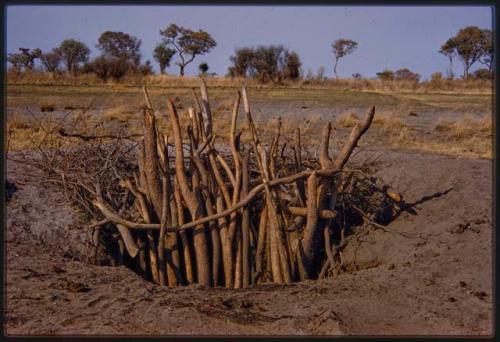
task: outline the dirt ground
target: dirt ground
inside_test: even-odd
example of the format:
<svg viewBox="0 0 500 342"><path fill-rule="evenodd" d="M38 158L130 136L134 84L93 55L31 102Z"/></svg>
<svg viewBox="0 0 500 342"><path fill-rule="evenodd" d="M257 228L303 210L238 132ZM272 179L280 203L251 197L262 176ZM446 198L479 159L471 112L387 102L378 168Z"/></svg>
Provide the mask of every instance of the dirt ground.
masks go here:
<svg viewBox="0 0 500 342"><path fill-rule="evenodd" d="M381 150L378 177L401 193L407 206L400 216L385 228L368 228L358 231L344 251L343 258L346 272L334 278L285 286L268 284L239 290L205 289L195 286L174 289L162 288L147 282L125 267L101 267L83 263L82 255L70 247L85 236L76 213L64 203L64 195L32 186L17 185L7 205L5 315L7 335L489 335L493 334L492 242L492 160L466 159L407 151ZM8 179L15 182L18 169L11 162L8 166Z"/></svg>
<svg viewBox="0 0 500 342"><path fill-rule="evenodd" d="M357 231L344 250L342 256L345 272L334 278L298 283L286 286L268 284L237 290L192 286L174 289L162 288L146 281L126 267L96 266L85 262L86 232L78 212L66 204L64 194L17 182L21 177L24 166L7 162L8 192L5 257L5 332L9 335L340 335L453 335L488 336L493 334L493 274L492 159L465 158L460 155L479 155L469 146L455 143L447 132L435 130L442 115L459 118L466 112L476 119L491 113L487 99L470 97L455 105L460 97L427 96L425 105L413 98L411 107L400 106L395 97L370 94L325 94L311 99L312 92L306 100L289 98L252 100L256 123L266 130L265 123L279 116L285 116L284 124L308 132L303 141L314 148L322 125L327 119L336 122L345 111L355 109L361 118L369 103L377 105L378 112L397 107L405 123L404 127L388 130L381 124L374 124L363 138L362 152L352 154L355 160L377 158L376 177L402 195L406 204L398 217L385 228L366 227ZM44 100L22 90L12 93L8 99L8 111L18 110L28 103ZM349 134L350 127L341 127L332 133L333 145ZM418 151L427 143L444 145L440 154ZM390 143L403 129L407 129L403 144ZM69 94L66 101L85 100ZM448 146L457 146L453 153L444 153ZM227 114L221 114L217 121L223 124ZM488 148L489 137L480 137ZM112 95L106 101L119 101Z"/></svg>

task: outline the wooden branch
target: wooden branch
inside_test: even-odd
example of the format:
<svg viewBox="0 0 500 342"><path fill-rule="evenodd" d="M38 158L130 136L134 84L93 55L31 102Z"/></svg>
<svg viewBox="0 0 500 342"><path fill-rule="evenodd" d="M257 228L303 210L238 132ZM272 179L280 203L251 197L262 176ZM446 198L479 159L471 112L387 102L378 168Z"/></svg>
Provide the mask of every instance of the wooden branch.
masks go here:
<svg viewBox="0 0 500 342"><path fill-rule="evenodd" d="M363 121L355 126L351 132L348 142L345 144L333 163L333 168L338 169L342 169L345 164L348 160L353 151L362 135L365 133L370 126L373 120L375 112L375 108L373 105L367 113Z"/></svg>
<svg viewBox="0 0 500 342"><path fill-rule="evenodd" d="M307 221L301 243L303 247L304 255L304 259L309 277L313 276L312 275L312 264L315 254L315 244L317 235L318 227L318 210L316 200L317 185L317 181L316 172L313 172L308 179L307 184L307 207L308 211L307 216Z"/></svg>
<svg viewBox="0 0 500 342"><path fill-rule="evenodd" d="M308 213L308 208L304 207L292 207L291 206L287 207L287 209L292 215L297 216L307 217ZM322 209L324 210L319 210L318 213L319 218L324 219L334 219L339 214L335 211L328 210L326 209Z"/></svg>
<svg viewBox="0 0 500 342"><path fill-rule="evenodd" d="M139 250L129 230L126 226L119 224L116 225L116 226L121 235L127 251L132 258L135 258Z"/></svg>
<svg viewBox="0 0 500 342"><path fill-rule="evenodd" d="M180 124L176 109L172 101L168 100L168 104L169 112L173 130L175 149L176 153L175 158L175 164L176 174L181 194L187 205L193 220L199 219L202 214L203 209L203 205L199 200L195 194L189 187L187 178L185 172ZM207 241L205 234L205 227L202 223L196 225L194 231L194 239L197 275L198 281L202 286L210 286L211 282L211 266L209 259Z"/></svg>
<svg viewBox="0 0 500 342"><path fill-rule="evenodd" d="M250 266L249 255L250 225L250 212L248 206L245 206L243 210L241 226L242 238L242 287L245 288L250 285ZM249 182L249 174L248 169L249 153L247 153L242 161L242 182L241 195L242 197L246 196L248 192Z"/></svg>

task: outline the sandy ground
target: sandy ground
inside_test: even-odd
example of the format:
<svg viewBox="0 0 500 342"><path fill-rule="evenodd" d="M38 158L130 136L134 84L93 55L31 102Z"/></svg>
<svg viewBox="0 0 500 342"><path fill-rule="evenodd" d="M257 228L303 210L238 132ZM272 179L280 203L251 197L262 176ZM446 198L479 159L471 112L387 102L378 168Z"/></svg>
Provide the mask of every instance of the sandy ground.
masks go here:
<svg viewBox="0 0 500 342"><path fill-rule="evenodd" d="M83 263L81 251L70 246L83 244L84 234L77 215L64 204L64 195L31 186L18 186L7 206L5 316L7 335L318 335L489 335L493 334L492 243L492 161L486 160L462 159L422 153L384 150L380 155L381 164L377 176L401 193L408 207L399 217L384 229L368 228L359 231L344 251L345 272L336 277L314 282L297 283L289 286L263 285L243 290L205 289L194 286L174 289L162 288L147 282L125 267L100 267ZM16 170L9 165L8 180L16 180Z"/></svg>

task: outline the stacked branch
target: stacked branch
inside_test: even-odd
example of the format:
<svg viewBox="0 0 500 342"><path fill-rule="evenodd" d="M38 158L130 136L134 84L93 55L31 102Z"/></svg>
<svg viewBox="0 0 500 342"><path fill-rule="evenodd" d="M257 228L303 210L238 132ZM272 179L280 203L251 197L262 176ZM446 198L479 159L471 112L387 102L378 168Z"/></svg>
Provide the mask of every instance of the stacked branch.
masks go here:
<svg viewBox="0 0 500 342"><path fill-rule="evenodd" d="M328 155L331 128L328 124L324 130L320 162L321 168L317 170L305 169L302 163L300 130L295 131L294 164L291 172L282 166L280 155L280 125L268 149L264 146L252 116L245 87L236 95L232 112L228 143L230 154L220 153L215 145L211 111L207 89L202 81L200 99L193 92L194 106L188 108L189 124L183 128L174 102L168 101L168 120L172 137L158 130L155 113L145 87L144 92L146 105L143 112L144 135L138 173L120 182L134 197L134 204L141 216L141 221L131 221L112 208L96 190L97 196L91 203L102 212L102 220L116 224L130 257L139 259L139 266L156 283L171 286L194 283L206 286L224 286L230 288L239 288L262 282L286 283L318 277L324 256L332 259L331 244L326 253L321 253L323 245L330 245L330 230L334 229L337 214L335 207L339 181L342 177L343 168L361 137L373 121L374 107L369 110L364 120L354 129L338 155L333 159ZM241 101L251 137L250 145L241 143L241 132L237 132ZM250 177L249 165L256 165L258 177ZM189 148L188 157L185 157L184 140L188 141ZM173 156L168 144L169 139L173 142Z"/></svg>
<svg viewBox="0 0 500 342"><path fill-rule="evenodd" d="M193 91L193 106L187 109L188 123L184 127L174 102L168 100L167 113L157 113L152 106L147 90L143 89L146 104L142 112L143 132L137 154L119 154L117 146L132 146L115 141L114 145L92 142L103 154L106 162L93 177L73 177L72 188L95 221L92 225L94 245L98 246L99 236L106 231L113 231L117 246L118 259L155 283L172 287L195 283L205 286L224 286L228 288L242 288L265 282L285 283L321 277L337 268L341 245L332 244L340 234L344 235L345 210L339 209L347 187L352 193L360 181L345 166L363 134L367 131L374 117L375 107L369 109L363 121L354 127L347 141L335 157L329 155L331 124L323 128L319 162L305 165L300 129L294 130L292 153L286 153L286 145L281 143L281 123L267 147L253 119L246 89L235 95L226 150L219 150L222 143L217 145L207 88L202 80L200 97ZM249 143L243 144L238 126L240 120L247 124L250 135ZM157 123L158 115L167 115L170 134L160 130ZM60 170L63 179L68 179L68 170ZM64 136L79 139L65 131ZM246 114L242 120L240 112Z"/></svg>

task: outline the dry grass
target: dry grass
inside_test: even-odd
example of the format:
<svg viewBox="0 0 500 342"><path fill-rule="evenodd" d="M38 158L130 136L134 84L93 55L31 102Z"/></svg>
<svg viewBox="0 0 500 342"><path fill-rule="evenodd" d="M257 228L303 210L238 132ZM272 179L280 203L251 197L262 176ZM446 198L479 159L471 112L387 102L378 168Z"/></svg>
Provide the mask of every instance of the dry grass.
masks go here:
<svg viewBox="0 0 500 342"><path fill-rule="evenodd" d="M458 157L491 159L493 154L492 147L492 122L491 117L487 117L480 119L475 119L470 116L466 116L457 121L452 121L446 118L440 118L436 126L435 130L444 134L444 136L434 136L428 137L423 134L418 134L412 130L402 122L400 118L392 119L388 119L382 118L382 132L387 132L388 142L393 146L426 152L443 154Z"/></svg>
<svg viewBox="0 0 500 342"><path fill-rule="evenodd" d="M250 88L256 88L271 89L276 88L321 89L351 90L387 93L433 93L448 92L477 94L482 93L492 94L492 82L481 80L443 80L439 82L432 82L428 81L417 83L410 81L384 81L376 79L329 79L325 80L305 79L294 81L284 81L278 84L274 83L263 84L252 79L220 77L207 77L207 85L211 88L238 88L244 85ZM10 71L7 74L7 83L21 85L105 85L95 74L82 74L74 76L66 73L53 74L41 72L34 72L18 74ZM126 85L139 85L146 84L158 86L165 88L190 88L199 86L199 77L181 77L174 75L151 75L145 77L141 75L127 75L119 83L109 82L105 86Z"/></svg>
<svg viewBox="0 0 500 342"><path fill-rule="evenodd" d="M454 139L458 141L475 137L481 137L490 138L493 132L492 121L491 117L487 116L481 119L475 119L471 116L466 116L457 121L452 121L446 118L441 118L438 122L435 129L440 132L445 132Z"/></svg>
<svg viewBox="0 0 500 342"><path fill-rule="evenodd" d="M340 127L347 128L355 126L360 120L356 113L352 112L347 112L340 116L338 120L336 120L336 125Z"/></svg>
<svg viewBox="0 0 500 342"><path fill-rule="evenodd" d="M34 125L33 118L30 116L26 114L22 114L18 112L13 112L8 114L7 119L7 130L26 130L32 128Z"/></svg>
<svg viewBox="0 0 500 342"><path fill-rule="evenodd" d="M16 112L8 113L7 120L7 131L6 143L7 151L14 151L34 148L42 139L46 138L47 133L43 130L51 123L47 122L42 122L26 113Z"/></svg>
<svg viewBox="0 0 500 342"><path fill-rule="evenodd" d="M128 125L133 121L137 121L140 117L140 113L132 111L128 107L123 105L124 106L113 107L105 110L100 119L101 121L106 122L117 122L121 124Z"/></svg>

